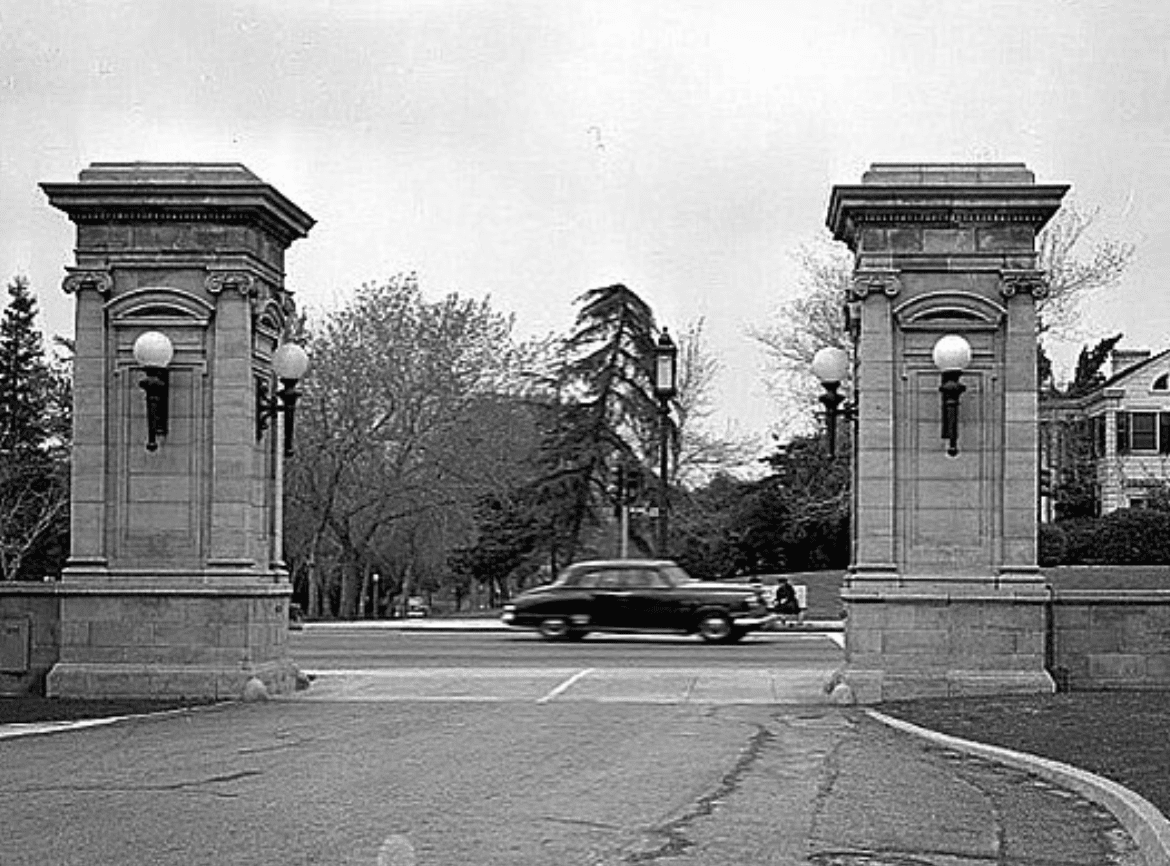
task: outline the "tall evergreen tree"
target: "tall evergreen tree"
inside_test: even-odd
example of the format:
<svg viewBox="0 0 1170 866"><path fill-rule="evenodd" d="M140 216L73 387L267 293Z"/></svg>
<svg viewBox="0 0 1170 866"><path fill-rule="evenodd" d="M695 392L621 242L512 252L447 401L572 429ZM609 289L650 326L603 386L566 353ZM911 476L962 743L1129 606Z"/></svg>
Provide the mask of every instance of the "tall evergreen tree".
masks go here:
<svg viewBox="0 0 1170 866"><path fill-rule="evenodd" d="M26 278L18 275L8 286L9 301L0 324L0 454L39 449L44 446L48 437L52 372L46 360L41 334L35 328L37 305Z"/></svg>
<svg viewBox="0 0 1170 866"><path fill-rule="evenodd" d="M38 306L25 278L17 276L8 287L9 300L0 323L0 579L40 579L42 575L59 571L68 547L68 382L47 359L42 339L34 324Z"/></svg>
<svg viewBox="0 0 1170 866"><path fill-rule="evenodd" d="M636 293L622 284L589 290L577 299L581 305L573 332L565 342L567 359L561 369L559 411L546 432L541 458L545 471L541 484L546 494L537 498L556 503L556 545L551 556L554 569L575 558L583 525L596 519L613 466L619 461L631 466L650 465L656 440L658 404L653 392L653 369L656 327L651 309Z"/></svg>

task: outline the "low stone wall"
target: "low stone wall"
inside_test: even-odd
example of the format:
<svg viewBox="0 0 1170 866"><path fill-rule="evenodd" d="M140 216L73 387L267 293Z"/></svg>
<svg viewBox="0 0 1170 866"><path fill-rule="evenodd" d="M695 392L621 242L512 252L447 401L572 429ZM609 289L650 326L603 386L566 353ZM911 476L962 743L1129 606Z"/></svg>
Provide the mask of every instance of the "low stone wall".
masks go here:
<svg viewBox="0 0 1170 866"><path fill-rule="evenodd" d="M1134 567L1096 566L1046 569L1044 573L1052 592L1049 613L1049 668L1061 691L1139 690L1170 690L1170 567Z"/></svg>
<svg viewBox="0 0 1170 866"><path fill-rule="evenodd" d="M57 583L50 583L0 582L0 695L44 694L46 675L59 659L60 627L60 609Z"/></svg>

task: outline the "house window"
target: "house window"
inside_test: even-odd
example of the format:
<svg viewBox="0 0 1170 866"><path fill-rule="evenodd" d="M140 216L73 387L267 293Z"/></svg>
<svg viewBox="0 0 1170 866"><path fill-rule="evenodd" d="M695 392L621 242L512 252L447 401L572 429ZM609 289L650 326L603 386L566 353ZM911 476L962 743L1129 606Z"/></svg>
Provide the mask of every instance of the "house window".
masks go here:
<svg viewBox="0 0 1170 866"><path fill-rule="evenodd" d="M1163 454L1170 454L1170 413L1144 412L1118 412L1116 417L1117 427L1117 453L1122 454L1133 452L1155 452Z"/></svg>
<svg viewBox="0 0 1170 866"><path fill-rule="evenodd" d="M1132 451L1157 451L1157 414L1150 412L1130 412L1131 446Z"/></svg>
<svg viewBox="0 0 1170 866"><path fill-rule="evenodd" d="M1163 373L1155 379L1152 386L1152 390L1157 391L1165 391L1170 390L1170 373Z"/></svg>

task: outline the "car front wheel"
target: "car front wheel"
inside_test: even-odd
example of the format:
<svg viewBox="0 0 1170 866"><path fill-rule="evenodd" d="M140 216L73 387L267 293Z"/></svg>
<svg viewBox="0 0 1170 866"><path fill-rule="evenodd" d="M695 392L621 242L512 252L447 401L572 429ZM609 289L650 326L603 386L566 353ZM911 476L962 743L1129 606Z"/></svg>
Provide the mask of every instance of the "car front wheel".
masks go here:
<svg viewBox="0 0 1170 866"><path fill-rule="evenodd" d="M713 611L702 614L697 629L700 636L706 642L723 642L728 641L733 633L733 626L730 617L722 612Z"/></svg>
<svg viewBox="0 0 1170 866"><path fill-rule="evenodd" d="M569 623L567 619L560 617L550 617L542 620L538 627L539 632L545 639L552 640L563 640L569 635L570 631Z"/></svg>

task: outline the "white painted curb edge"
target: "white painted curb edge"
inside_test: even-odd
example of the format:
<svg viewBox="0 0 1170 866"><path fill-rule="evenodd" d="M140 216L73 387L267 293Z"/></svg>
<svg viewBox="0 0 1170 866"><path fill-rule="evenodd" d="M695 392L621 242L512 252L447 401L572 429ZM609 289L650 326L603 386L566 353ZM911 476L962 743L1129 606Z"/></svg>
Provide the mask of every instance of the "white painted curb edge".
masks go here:
<svg viewBox="0 0 1170 866"><path fill-rule="evenodd" d="M68 721L21 723L12 723L0 726L0 740L25 736L49 734L77 730L116 723L131 717L127 715Z"/></svg>
<svg viewBox="0 0 1170 866"><path fill-rule="evenodd" d="M119 723L131 719L161 717L216 707L221 702L133 714L63 721L16 723L0 724L0 740L31 736L53 734L73 731Z"/></svg>
<svg viewBox="0 0 1170 866"><path fill-rule="evenodd" d="M975 755L1031 773L1053 783L1072 790L1109 810L1125 828L1136 843L1148 866L1170 866L1170 821L1152 804L1139 795L1118 783L1072 766L1037 756L990 745L969 741L916 726L868 708L866 713L872 718L890 727L921 737L948 748Z"/></svg>

